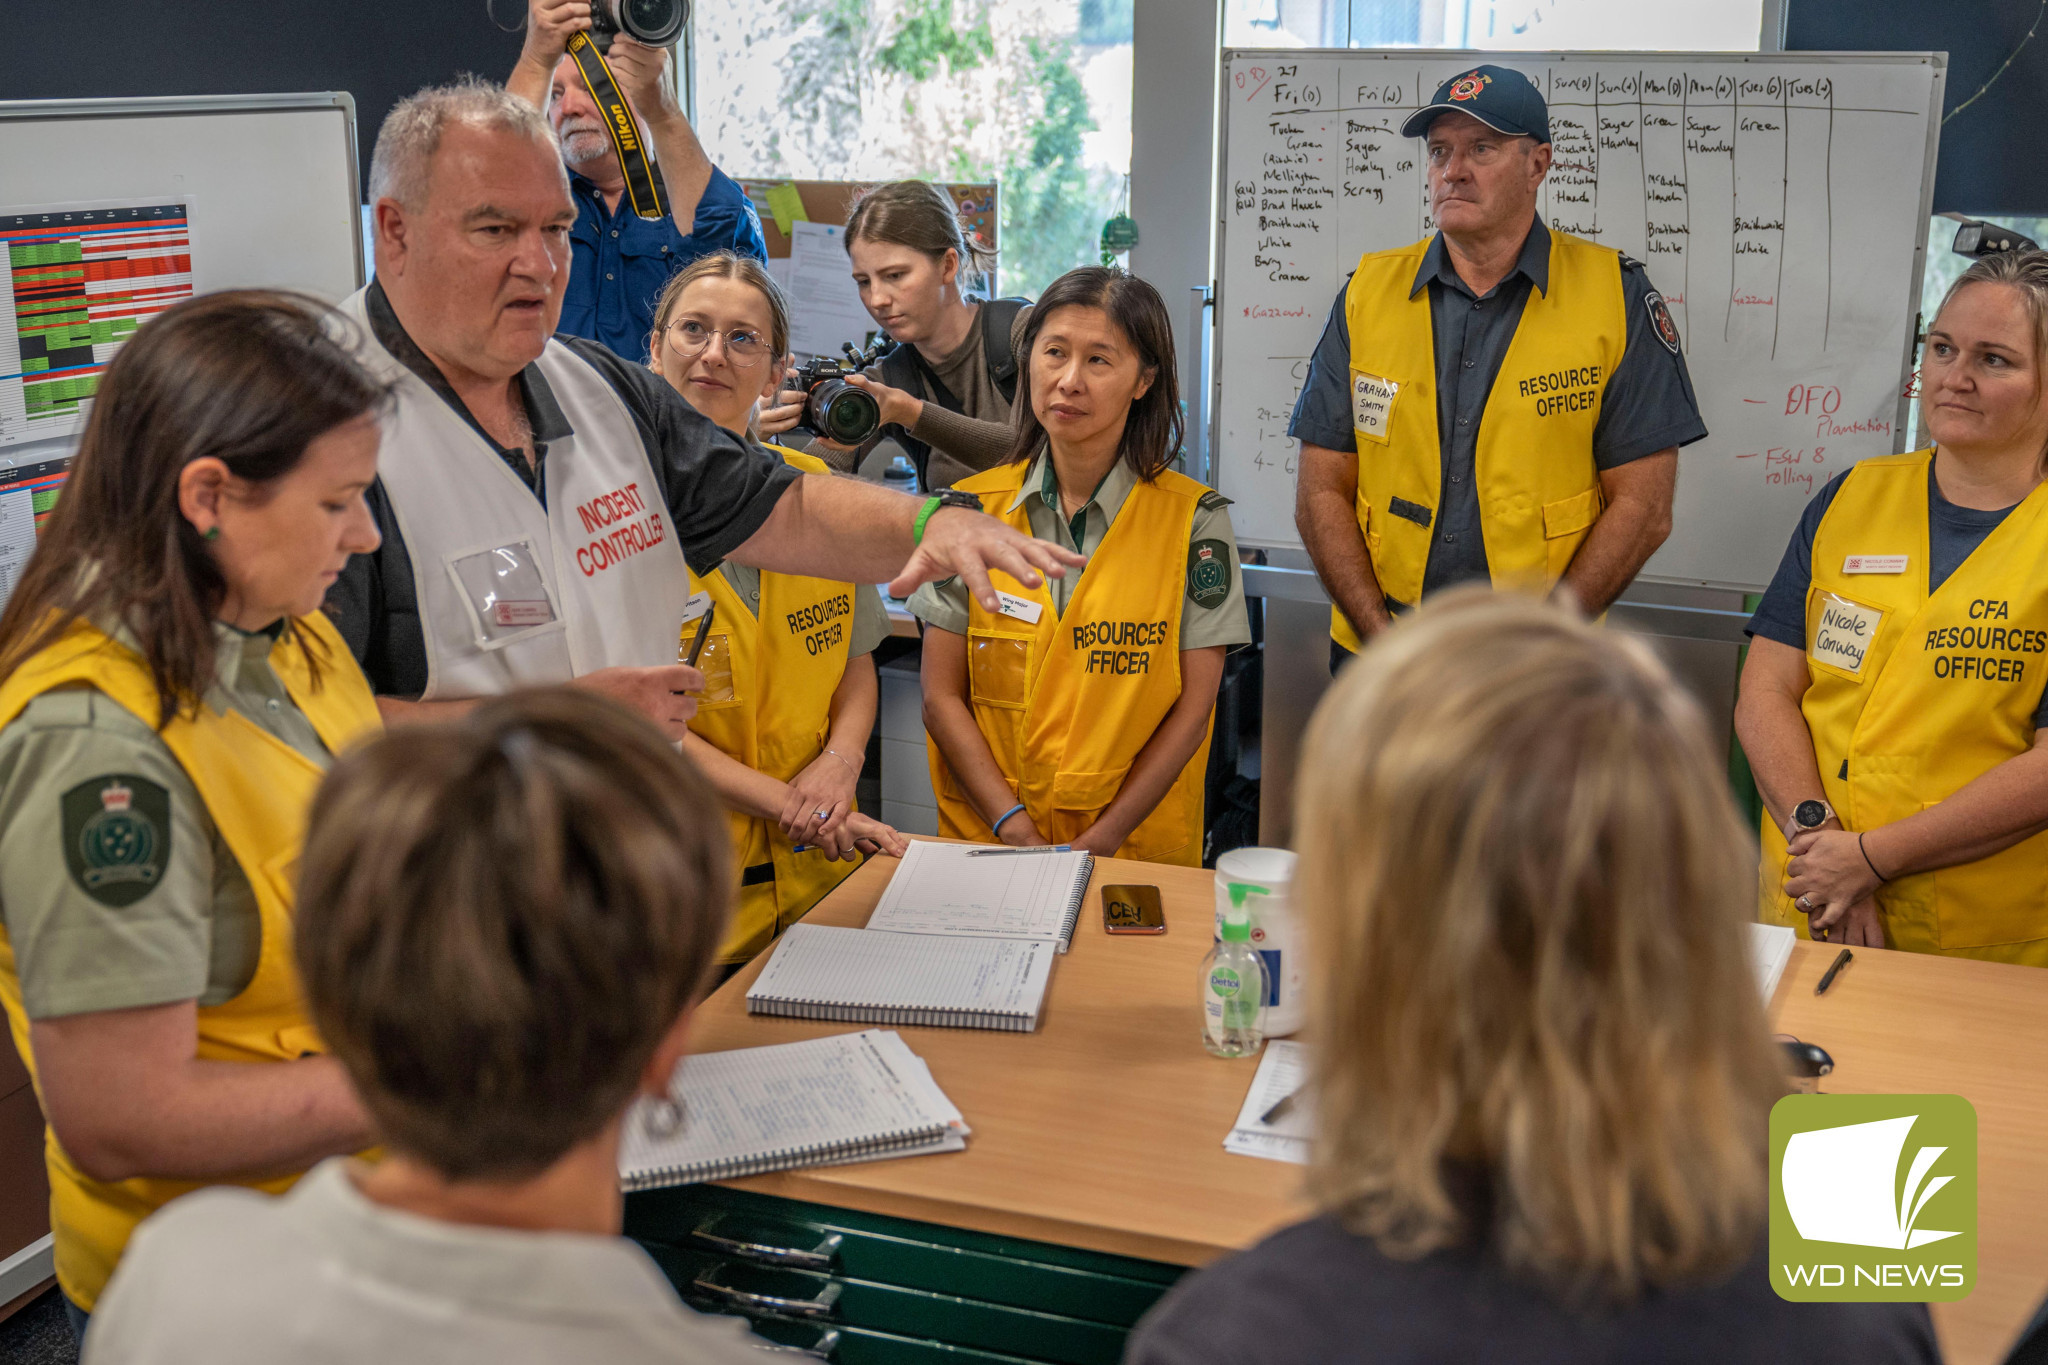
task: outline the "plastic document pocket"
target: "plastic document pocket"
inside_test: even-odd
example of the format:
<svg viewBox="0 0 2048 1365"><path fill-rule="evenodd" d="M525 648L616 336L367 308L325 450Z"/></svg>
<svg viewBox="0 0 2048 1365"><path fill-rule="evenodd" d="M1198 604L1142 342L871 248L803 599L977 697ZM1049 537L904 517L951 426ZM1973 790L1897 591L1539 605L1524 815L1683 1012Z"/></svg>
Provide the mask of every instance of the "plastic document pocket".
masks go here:
<svg viewBox="0 0 2048 1365"><path fill-rule="evenodd" d="M499 547L448 556L446 564L460 594L471 608L478 647L490 651L548 631L561 629L563 625L531 540L523 539Z"/></svg>
<svg viewBox="0 0 2048 1365"><path fill-rule="evenodd" d="M1022 709L1026 706L1031 637L970 630L968 640L970 693L974 702L1002 708Z"/></svg>

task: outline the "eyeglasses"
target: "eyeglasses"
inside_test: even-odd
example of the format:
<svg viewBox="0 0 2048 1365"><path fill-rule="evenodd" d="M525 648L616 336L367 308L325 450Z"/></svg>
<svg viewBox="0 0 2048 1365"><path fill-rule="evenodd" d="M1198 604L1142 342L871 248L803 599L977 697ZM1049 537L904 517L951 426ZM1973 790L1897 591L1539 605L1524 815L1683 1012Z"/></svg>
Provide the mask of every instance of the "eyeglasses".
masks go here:
<svg viewBox="0 0 2048 1365"><path fill-rule="evenodd" d="M767 358L769 344L757 331L745 328L720 330L707 328L694 319L684 319L670 324L667 330L671 346L683 359L693 359L705 351L714 337L722 337L727 356L732 364L741 368L751 368Z"/></svg>

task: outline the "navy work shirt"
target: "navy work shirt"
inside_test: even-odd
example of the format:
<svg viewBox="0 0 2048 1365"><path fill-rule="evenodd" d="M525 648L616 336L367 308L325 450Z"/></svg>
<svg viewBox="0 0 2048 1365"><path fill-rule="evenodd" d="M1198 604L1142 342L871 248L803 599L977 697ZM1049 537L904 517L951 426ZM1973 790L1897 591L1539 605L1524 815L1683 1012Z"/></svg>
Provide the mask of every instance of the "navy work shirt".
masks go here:
<svg viewBox="0 0 2048 1365"><path fill-rule="evenodd" d="M632 211L629 196L622 193L616 210L608 210L603 195L589 179L571 172L569 184L579 212L572 231L572 265L557 332L599 342L624 359L646 363L657 298L673 273L699 256L725 249L766 261L766 245L758 215L739 185L714 166L688 234L679 231L672 216L644 220Z"/></svg>
<svg viewBox="0 0 2048 1365"><path fill-rule="evenodd" d="M1425 254L1410 292L1429 289L1435 357L1442 490L1424 577L1424 595L1469 580L1489 581L1474 474L1476 449L1483 411L1531 290L1547 292L1551 233L1538 217L1510 274L1485 295L1475 295L1457 274L1439 232ZM1660 340L1650 311L1653 288L1642 265L1624 256L1622 275L1627 332L1624 354L1603 392L1591 453L1599 470L1610 469L1707 435L1682 356ZM1349 390L1350 348L1345 289L1340 289L1292 416L1288 434L1310 444L1337 450L1356 449Z"/></svg>

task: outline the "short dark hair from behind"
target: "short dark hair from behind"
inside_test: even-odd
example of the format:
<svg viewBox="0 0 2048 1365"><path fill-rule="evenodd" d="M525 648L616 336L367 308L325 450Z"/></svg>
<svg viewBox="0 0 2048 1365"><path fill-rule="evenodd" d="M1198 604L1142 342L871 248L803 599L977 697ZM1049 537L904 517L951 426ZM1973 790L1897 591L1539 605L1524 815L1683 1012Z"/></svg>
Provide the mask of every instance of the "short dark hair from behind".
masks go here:
<svg viewBox="0 0 2048 1365"><path fill-rule="evenodd" d="M389 1145L453 1180L533 1176L600 1132L629 1105L655 1049L705 986L729 915L732 882L726 818L708 783L645 719L588 691L557 687L492 699L459 723L391 732L338 761L315 799L301 872L296 951L313 1019L344 1066Z"/></svg>
<svg viewBox="0 0 2048 1365"><path fill-rule="evenodd" d="M1185 436L1171 323L1163 299L1150 283L1114 267L1081 267L1056 278L1032 308L1020 344L1019 390L1013 409L1014 438L1008 461L1030 460L1045 443L1046 435L1031 403L1032 360L1042 329L1060 309L1072 306L1100 309L1124 333L1144 367L1154 372L1150 388L1132 403L1118 453L1140 479L1150 482L1180 456Z"/></svg>

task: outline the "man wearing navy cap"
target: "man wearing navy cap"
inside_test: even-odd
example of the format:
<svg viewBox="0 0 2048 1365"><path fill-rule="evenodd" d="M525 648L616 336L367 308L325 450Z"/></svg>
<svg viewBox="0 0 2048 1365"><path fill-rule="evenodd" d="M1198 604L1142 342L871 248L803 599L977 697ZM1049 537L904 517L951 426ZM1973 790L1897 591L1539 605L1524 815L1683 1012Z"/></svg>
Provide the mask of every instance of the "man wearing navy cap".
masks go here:
<svg viewBox="0 0 2048 1365"><path fill-rule="evenodd" d="M1602 612L1669 534L1677 448L1706 435L1668 310L1639 263L1611 249L1546 227L1536 214L1537 194L1552 161L1547 106L1534 84L1515 70L1485 64L1452 77L1402 127L1403 136L1425 138L1435 237L1403 248L1366 254L1338 297L1292 417L1290 433L1301 441L1296 524L1332 602L1333 668L1421 596L1464 581L1568 593L1590 613Z"/></svg>

